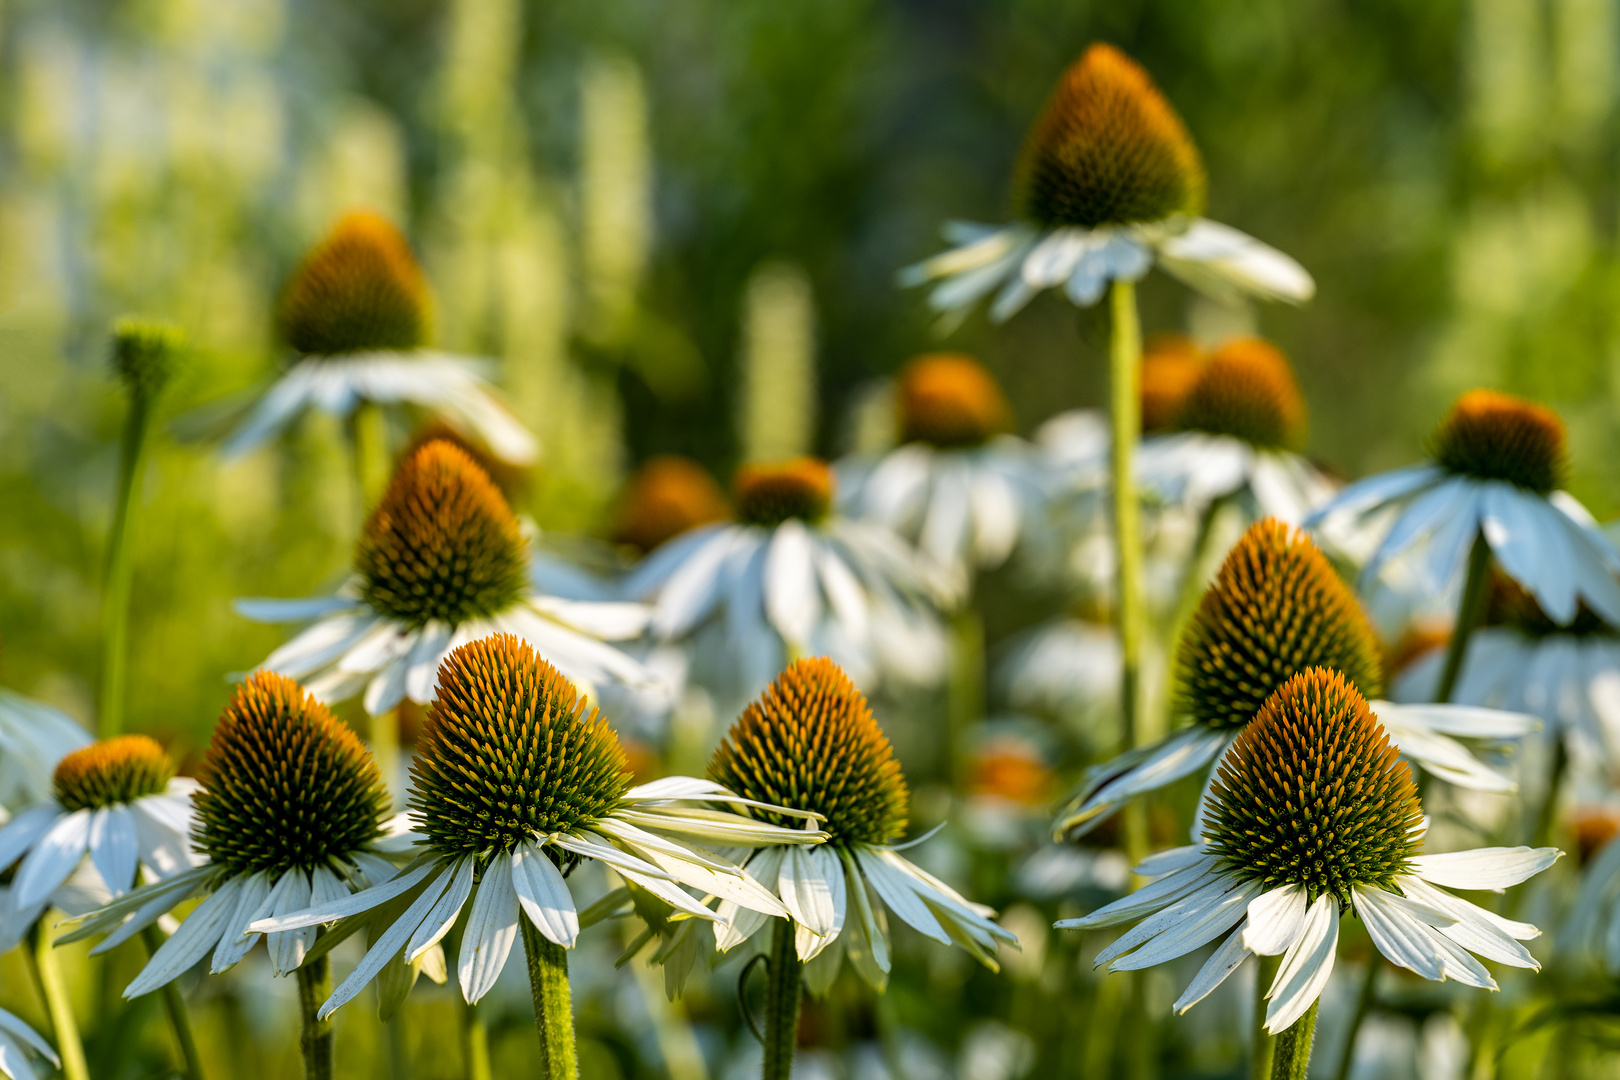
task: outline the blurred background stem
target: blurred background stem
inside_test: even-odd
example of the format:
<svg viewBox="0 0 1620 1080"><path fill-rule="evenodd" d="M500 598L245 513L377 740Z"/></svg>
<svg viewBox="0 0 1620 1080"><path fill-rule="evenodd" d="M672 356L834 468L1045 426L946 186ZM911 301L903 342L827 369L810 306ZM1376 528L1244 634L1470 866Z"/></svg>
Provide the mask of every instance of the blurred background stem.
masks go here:
<svg viewBox="0 0 1620 1080"><path fill-rule="evenodd" d="M89 1080L89 1073L84 1049L67 990L54 948L55 938L54 925L63 915L55 909L48 909L38 920L31 932L27 954L36 985L52 1025L55 1044L62 1063L62 1074L66 1080Z"/></svg>
<svg viewBox="0 0 1620 1080"><path fill-rule="evenodd" d="M964 792L973 755L970 744L972 728L985 716L985 657L983 620L971 601L966 601L960 609L949 618L951 658L948 674L948 726L947 765L949 778L958 793Z"/></svg>
<svg viewBox="0 0 1620 1080"><path fill-rule="evenodd" d="M204 1080L204 1072L183 995L176 980L169 980L162 988L163 1004L174 1034L184 1066L183 1073L187 1080ZM142 941L149 959L165 941L162 932L153 924L142 930Z"/></svg>
<svg viewBox="0 0 1620 1080"><path fill-rule="evenodd" d="M1441 677L1435 698L1438 703L1451 702L1455 686L1462 669L1471 637L1482 621L1489 594L1490 547L1482 531L1476 534L1469 556L1465 581L1459 601L1458 613L1448 646Z"/></svg>
<svg viewBox="0 0 1620 1080"><path fill-rule="evenodd" d="M492 1080L487 1026L478 1007L463 1000L458 993L457 999L460 1004L460 1026L463 1058L466 1080Z"/></svg>
<svg viewBox="0 0 1620 1080"><path fill-rule="evenodd" d="M1112 453L1113 517L1118 579L1118 622L1121 650L1121 700L1122 740L1121 753L1136 748L1140 735L1141 668L1144 626L1140 517L1134 466L1140 426L1140 378L1141 332L1133 282L1116 280L1111 285L1110 406ZM1133 867L1147 852L1145 818L1135 803L1125 813L1126 854Z"/></svg>
<svg viewBox="0 0 1620 1080"><path fill-rule="evenodd" d="M111 530L109 534L103 594L103 645L97 731L101 738L110 738L122 732L127 679L129 610L133 571L132 536L135 498L146 454L153 403L151 393L133 386L121 444L119 480Z"/></svg>
<svg viewBox="0 0 1620 1080"><path fill-rule="evenodd" d="M1268 1080L1271 1074L1275 1048L1275 1039L1266 1027L1267 994L1280 964L1280 958L1273 956L1258 956L1256 965L1253 1003L1250 1080Z"/></svg>

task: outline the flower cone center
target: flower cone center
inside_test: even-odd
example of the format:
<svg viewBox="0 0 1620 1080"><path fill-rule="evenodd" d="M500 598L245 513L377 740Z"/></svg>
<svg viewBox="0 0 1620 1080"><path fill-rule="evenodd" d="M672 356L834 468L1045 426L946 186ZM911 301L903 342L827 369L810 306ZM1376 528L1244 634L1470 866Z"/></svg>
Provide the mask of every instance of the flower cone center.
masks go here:
<svg viewBox="0 0 1620 1080"><path fill-rule="evenodd" d="M1260 448L1298 449L1305 440L1306 407L1289 363L1279 350L1261 339L1237 339L1220 348L1204 365L1180 402L1174 427L1236 437Z"/></svg>
<svg viewBox="0 0 1620 1080"><path fill-rule="evenodd" d="M798 458L783 463L742 465L735 473L733 483L739 517L744 523L765 527L774 527L793 517L814 524L824 519L830 511L833 494L833 476L826 463L814 458Z"/></svg>
<svg viewBox="0 0 1620 1080"><path fill-rule="evenodd" d="M1310 900L1329 893L1347 904L1352 884L1391 889L1396 875L1407 873L1418 850L1421 811L1411 771L1358 691L1340 673L1315 667L1288 680L1268 700L1223 759L1210 792L1205 832L1210 849L1244 880L1261 881L1268 889L1290 884L1305 886Z"/></svg>
<svg viewBox="0 0 1620 1080"><path fill-rule="evenodd" d="M125 735L97 742L65 755L58 763L52 776L56 800L65 810L96 809L130 802L140 798L163 793L176 770L169 756L155 740L143 735Z"/></svg>
<svg viewBox="0 0 1620 1080"><path fill-rule="evenodd" d="M359 212L344 216L327 237L308 253L285 287L277 313L278 328L285 341L304 354L325 355L375 350L407 350L427 343L431 306L425 279L404 238L388 221L373 213Z"/></svg>
<svg viewBox="0 0 1620 1080"><path fill-rule="evenodd" d="M899 380L900 436L902 442L923 442L940 448L974 447L1011 428L1011 411L1004 393L984 367L966 355L938 354L917 358L904 369Z"/></svg>
<svg viewBox="0 0 1620 1080"><path fill-rule="evenodd" d="M666 541L693 528L727 519L731 510L720 487L709 473L695 461L675 455L660 455L649 459L638 469L620 505L612 536L616 541L633 546L644 553L653 550Z"/></svg>
<svg viewBox="0 0 1620 1080"><path fill-rule="evenodd" d="M1143 433L1150 434L1170 429L1187 394L1197 380L1203 365L1203 358L1197 344L1183 335L1171 332L1160 332L1150 336L1144 347L1140 375L1141 425Z"/></svg>
<svg viewBox="0 0 1620 1080"><path fill-rule="evenodd" d="M1476 389L1461 395L1437 430L1434 439L1436 462L1449 471L1483 480L1502 480L1544 495L1561 486L1567 466L1565 432L1561 419L1549 408L1492 390Z"/></svg>

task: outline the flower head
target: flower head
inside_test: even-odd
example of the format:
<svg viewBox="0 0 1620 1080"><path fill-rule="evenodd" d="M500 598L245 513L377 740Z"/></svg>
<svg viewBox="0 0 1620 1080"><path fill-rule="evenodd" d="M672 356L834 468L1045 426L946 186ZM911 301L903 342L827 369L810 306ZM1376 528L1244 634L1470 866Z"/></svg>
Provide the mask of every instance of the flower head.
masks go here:
<svg viewBox="0 0 1620 1080"><path fill-rule="evenodd" d="M1507 626L1530 638L1540 638L1555 634L1583 637L1598 635L1614 635L1615 629L1584 602L1578 604L1574 620L1567 625L1561 625L1551 618L1532 594L1494 565L1490 574L1483 624L1487 626Z"/></svg>
<svg viewBox="0 0 1620 1080"><path fill-rule="evenodd" d="M356 735L298 683L272 671L255 671L237 688L216 725L200 771L203 790L196 795L195 847L232 875L262 873L278 876L293 868L308 871L345 859L381 836L389 802L377 766Z"/></svg>
<svg viewBox="0 0 1620 1080"><path fill-rule="evenodd" d="M1115 48L1101 43L1093 45L1066 71L1028 137L1015 176L1015 204L1020 214L1041 225L1090 227L1156 221L1178 215L1195 216L1204 210L1206 177L1200 156L1184 125L1144 70Z"/></svg>
<svg viewBox="0 0 1620 1080"><path fill-rule="evenodd" d="M1258 338L1243 338L1227 343L1204 364L1176 410L1174 427L1232 436L1258 447L1296 450L1304 441L1306 412L1304 401L1286 357L1273 345Z"/></svg>
<svg viewBox="0 0 1620 1080"><path fill-rule="evenodd" d="M626 758L616 736L573 685L516 636L497 635L469 643L447 657L413 768L411 808L434 850L456 854L506 853L536 837L588 828L616 807L631 784Z"/></svg>
<svg viewBox="0 0 1620 1080"><path fill-rule="evenodd" d="M402 234L387 220L371 212L353 212L341 218L328 235L308 253L285 287L277 313L278 330L290 346L302 353L321 355L418 348L427 341L430 319L430 301L426 281Z"/></svg>
<svg viewBox="0 0 1620 1080"><path fill-rule="evenodd" d="M177 771L168 754L155 740L143 735L125 735L97 742L65 755L57 764L53 773L53 784L56 800L65 810L100 809L165 792Z"/></svg>
<svg viewBox="0 0 1620 1080"><path fill-rule="evenodd" d="M1286 885L1301 886L1309 901L1328 894L1347 904L1354 884L1391 889L1397 876L1410 873L1412 859L1418 854L1422 815L1411 771L1355 687L1338 672L1314 667L1289 679L1271 695L1225 756L1211 789L1204 830L1209 850L1230 865L1238 879L1257 881L1268 889Z"/></svg>
<svg viewBox="0 0 1620 1080"><path fill-rule="evenodd" d="M380 503L368 518L357 548L356 569L362 579L362 596L373 608L415 628L437 619L453 626L476 617L488 617L518 602L527 588L527 553L522 530L499 490L466 452L448 441L437 440L421 446L401 463Z"/></svg>
<svg viewBox="0 0 1620 1080"><path fill-rule="evenodd" d="M1204 359L1196 343L1184 335L1172 332L1159 332L1149 336L1144 345L1140 374L1141 430L1149 434L1172 428L1184 399L1198 379Z"/></svg>
<svg viewBox="0 0 1620 1080"><path fill-rule="evenodd" d="M645 554L671 538L694 528L730 518L731 511L723 492L708 471L691 459L675 455L658 455L648 459L636 472L619 506L612 534L614 540L635 547Z"/></svg>
<svg viewBox="0 0 1620 1080"><path fill-rule="evenodd" d="M826 463L817 458L803 457L779 463L742 465L734 474L733 486L740 519L750 525L772 527L791 519L815 523L825 519L833 506L833 475Z"/></svg>
<svg viewBox="0 0 1620 1080"><path fill-rule="evenodd" d="M905 831L909 795L898 761L859 690L836 664L825 658L796 660L744 711L714 754L708 772L716 782L752 800L820 814L833 841L882 845L894 842Z"/></svg>
<svg viewBox="0 0 1620 1080"><path fill-rule="evenodd" d="M167 321L124 317L114 322L111 352L111 363L115 374L137 398L149 398L162 389L176 373L180 357L186 346L185 333L176 325Z"/></svg>
<svg viewBox="0 0 1620 1080"><path fill-rule="evenodd" d="M1011 428L1011 409L1002 391L988 371L971 357L958 354L930 354L913 359L899 375L900 438L904 442L920 442L942 448L979 446L992 437Z"/></svg>
<svg viewBox="0 0 1620 1080"><path fill-rule="evenodd" d="M1546 407L1494 390L1475 389L1461 395L1434 434L1434 460L1447 471L1484 480L1503 480L1540 494L1547 494L1560 486L1567 468L1564 425L1557 415Z"/></svg>
<svg viewBox="0 0 1620 1080"><path fill-rule="evenodd" d="M1272 518L1252 525L1229 554L1194 613L1178 652L1181 688L1178 692L1179 711L1200 723L1216 728L1236 728L1248 723L1271 694L1289 678L1314 666L1342 672L1352 685L1369 697L1383 688L1377 640L1353 593L1338 577L1329 561L1303 532Z"/></svg>

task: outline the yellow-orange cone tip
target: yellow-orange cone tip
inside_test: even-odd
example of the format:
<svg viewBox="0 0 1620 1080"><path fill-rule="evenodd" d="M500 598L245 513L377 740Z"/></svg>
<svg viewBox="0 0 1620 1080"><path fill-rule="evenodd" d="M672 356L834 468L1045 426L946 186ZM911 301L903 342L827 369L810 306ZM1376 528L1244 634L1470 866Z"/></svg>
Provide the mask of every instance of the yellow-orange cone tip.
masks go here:
<svg viewBox="0 0 1620 1080"><path fill-rule="evenodd" d="M1297 450L1303 445L1306 432L1306 407L1288 360L1273 344L1257 338L1239 338L1220 347L1201 368L1176 410L1174 427L1232 436L1262 448Z"/></svg>
<svg viewBox="0 0 1620 1080"><path fill-rule="evenodd" d="M635 473L621 498L612 532L612 539L647 553L674 537L697 527L728 519L731 515L731 509L719 485L708 471L691 459L676 455L657 455L647 460Z"/></svg>
<svg viewBox="0 0 1620 1080"><path fill-rule="evenodd" d="M430 301L427 283L405 239L388 220L367 210L347 213L305 257L286 285L277 310L277 324L282 338L293 348L305 354L322 355L418 348L427 342L430 322Z"/></svg>
<svg viewBox="0 0 1620 1080"><path fill-rule="evenodd" d="M816 458L803 457L776 463L750 463L739 467L734 475L733 485L739 520L747 524L771 528L791 518L815 524L826 518L832 507L834 484L832 471L825 462Z"/></svg>
<svg viewBox="0 0 1620 1080"><path fill-rule="evenodd" d="M901 442L923 442L943 449L978 446L994 436L1009 430L1012 425L1011 409L999 385L982 364L967 355L942 353L919 356L902 369L898 382L898 396Z"/></svg>

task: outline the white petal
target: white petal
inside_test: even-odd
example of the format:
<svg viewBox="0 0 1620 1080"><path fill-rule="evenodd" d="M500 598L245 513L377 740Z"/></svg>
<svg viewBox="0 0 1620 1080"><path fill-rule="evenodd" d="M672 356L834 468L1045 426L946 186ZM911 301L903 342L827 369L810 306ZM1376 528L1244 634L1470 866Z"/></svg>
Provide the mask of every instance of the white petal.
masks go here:
<svg viewBox="0 0 1620 1080"><path fill-rule="evenodd" d="M1190 285L1225 301L1246 293L1265 299L1298 303L1311 299L1316 287L1309 273L1293 258L1236 229L1204 218L1194 219L1185 230L1162 240L1159 245L1160 259L1166 270Z"/></svg>
<svg viewBox="0 0 1620 1080"><path fill-rule="evenodd" d="M511 856L497 854L486 869L475 893L464 931L459 961L459 980L466 1002L474 1005L492 988L507 960L518 934L519 909L513 883L513 869Z"/></svg>
<svg viewBox="0 0 1620 1080"><path fill-rule="evenodd" d="M54 802L31 807L19 813L0 829L0 868L8 867L27 851L54 826L64 812Z"/></svg>
<svg viewBox="0 0 1620 1080"><path fill-rule="evenodd" d="M1551 866L1563 853L1555 848L1497 847L1474 849L1461 852L1418 856L1412 860L1413 870L1419 878L1444 887L1474 890L1498 890L1518 884Z"/></svg>
<svg viewBox="0 0 1620 1080"><path fill-rule="evenodd" d="M414 702L425 703L432 701L437 684L438 669L448 651L452 628L448 624L431 619L423 628L406 661L405 686L405 696Z"/></svg>
<svg viewBox="0 0 1620 1080"><path fill-rule="evenodd" d="M429 862L384 882L337 900L326 902L302 912L295 912L283 917L266 919L251 924L248 929L254 932L265 933L335 922L339 919L373 909L406 892L443 867L443 863Z"/></svg>
<svg viewBox="0 0 1620 1080"><path fill-rule="evenodd" d="M359 994L403 948L407 941L421 924L436 900L438 895L431 882L422 895L417 898L401 917L389 926L372 945L360 962L336 988L318 1012L318 1017L324 1019ZM443 862L434 862L421 869L431 872L442 871L448 873Z"/></svg>
<svg viewBox="0 0 1620 1080"><path fill-rule="evenodd" d="M854 852L863 875L884 903L895 915L922 934L944 944L952 944L951 938L925 903L919 898L911 881L884 861L877 852L859 846Z"/></svg>
<svg viewBox="0 0 1620 1080"><path fill-rule="evenodd" d="M1098 954L1097 963L1107 962L1111 970L1138 970L1182 956L1221 935L1245 917L1250 901L1260 893L1262 886L1257 882L1237 884L1228 879L1213 884L1144 921Z"/></svg>
<svg viewBox="0 0 1620 1080"><path fill-rule="evenodd" d="M564 948L573 948L580 929L577 911L565 879L542 850L531 843L520 845L513 855L514 887L519 904L541 934L550 941Z"/></svg>
<svg viewBox="0 0 1620 1080"><path fill-rule="evenodd" d="M125 805L114 805L97 811L91 819L88 842L92 862L104 882L115 897L129 890L133 883L138 861L138 849L135 824L131 811Z"/></svg>
<svg viewBox="0 0 1620 1080"><path fill-rule="evenodd" d="M1332 972L1337 944L1339 919L1337 898L1325 893L1312 904L1307 914L1303 933L1284 957L1269 992L1265 1027L1273 1036L1293 1025L1318 998Z"/></svg>
<svg viewBox="0 0 1620 1080"><path fill-rule="evenodd" d="M242 877L232 877L195 908L181 924L178 930L155 952L147 965L125 989L123 995L128 1000L154 990L186 972L213 949L235 909L243 883Z"/></svg>
<svg viewBox="0 0 1620 1080"><path fill-rule="evenodd" d="M1083 917L1061 920L1054 925L1060 929L1091 929L1121 924L1152 914L1209 885L1217 879L1215 858L1202 853L1198 860L1127 895Z"/></svg>
<svg viewBox="0 0 1620 1080"><path fill-rule="evenodd" d="M775 529L764 564L765 610L769 620L789 643L800 648L806 647L821 617L822 601L816 580L811 537L803 522L790 518Z"/></svg>
<svg viewBox="0 0 1620 1080"><path fill-rule="evenodd" d="M258 871L244 878L235 909L222 926L218 943L211 960L210 971L214 974L219 974L239 962L258 940L257 935L248 933L248 926L255 921L255 916L267 917L271 908L266 903L274 884L266 871Z"/></svg>
<svg viewBox="0 0 1620 1080"><path fill-rule="evenodd" d="M0 1008L0 1029L21 1040L53 1064L60 1067L60 1060L48 1042L21 1019L8 1011ZM32 1074L24 1073L28 1080L33 1080Z"/></svg>
<svg viewBox="0 0 1620 1080"><path fill-rule="evenodd" d="M1183 1013L1214 990L1252 954L1244 945L1245 926L1239 926L1208 959L1172 1007L1177 1014Z"/></svg>
<svg viewBox="0 0 1620 1080"><path fill-rule="evenodd" d="M1243 935L1243 945L1248 951L1261 955L1280 955L1292 946L1302 932L1308 904L1306 892L1302 885L1292 884L1272 889L1249 903L1247 926Z"/></svg>
<svg viewBox="0 0 1620 1080"><path fill-rule="evenodd" d="M44 901L71 874L85 854L87 848L91 811L83 809L59 817L22 861L13 884L13 903L18 907L28 907Z"/></svg>
<svg viewBox="0 0 1620 1080"><path fill-rule="evenodd" d="M1392 963L1412 971L1426 979L1441 980L1444 970L1444 956L1423 924L1389 901L1391 894L1371 886L1354 885L1351 890L1355 908L1378 950Z"/></svg>
<svg viewBox="0 0 1620 1080"><path fill-rule="evenodd" d="M778 890L783 902L797 923L820 937L833 933L836 916L833 884L827 876L829 865L826 861L810 857L826 849L811 852L795 847L786 851L778 882ZM832 856L832 865L836 868L836 856ZM838 875L841 884L841 870Z"/></svg>
<svg viewBox="0 0 1620 1080"><path fill-rule="evenodd" d="M455 861L447 872L428 885L422 896L434 895L436 899L404 946L403 953L405 962L414 963L441 941L453 926L473 887L475 860L469 856Z"/></svg>

